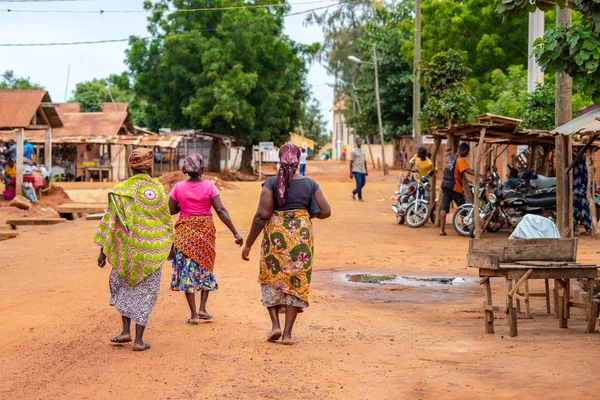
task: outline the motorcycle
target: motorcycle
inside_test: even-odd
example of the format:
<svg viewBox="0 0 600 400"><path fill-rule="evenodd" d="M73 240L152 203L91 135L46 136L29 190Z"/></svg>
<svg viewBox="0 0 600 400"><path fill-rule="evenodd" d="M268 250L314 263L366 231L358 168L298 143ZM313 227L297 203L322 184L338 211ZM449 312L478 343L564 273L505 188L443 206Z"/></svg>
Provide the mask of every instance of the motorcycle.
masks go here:
<svg viewBox="0 0 600 400"><path fill-rule="evenodd" d="M401 177L401 182L399 185L399 190L395 192L397 204L391 207L396 215L396 220L398 224L403 224L406 222L410 227L415 228L423 226L429 217L434 223L434 213L430 211L430 189L431 185L430 180L434 172L430 172L427 176L422 177L416 182L411 183L409 177ZM434 210L437 199L433 202L432 206Z"/></svg>
<svg viewBox="0 0 600 400"><path fill-rule="evenodd" d="M496 188L486 196L487 202L484 206L480 208L480 219L482 228L490 232L496 232L505 227L513 229L518 225L526 214L534 214L541 215L555 221L556 219L556 194L554 188L550 188L539 190L531 194L525 195L510 190L506 191L500 188ZM474 229L474 208L472 204L466 204L458 208L453 219L453 224L456 231L460 236L472 236Z"/></svg>

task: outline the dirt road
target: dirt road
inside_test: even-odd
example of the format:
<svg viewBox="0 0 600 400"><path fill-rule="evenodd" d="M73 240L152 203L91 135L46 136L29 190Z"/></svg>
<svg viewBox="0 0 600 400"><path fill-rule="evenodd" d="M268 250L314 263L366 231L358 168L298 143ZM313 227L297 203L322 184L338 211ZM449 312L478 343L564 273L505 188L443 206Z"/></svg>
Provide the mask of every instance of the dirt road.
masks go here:
<svg viewBox="0 0 600 400"><path fill-rule="evenodd" d="M333 207L332 219L316 222L316 257L310 308L299 316L295 333L298 345L289 347L264 342L270 319L260 303L260 293L256 278L258 270L258 246L253 250L251 262L244 262L223 224L218 224L216 276L222 288L210 296L208 307L215 319L198 327L184 324L189 312L183 294L169 291L170 265L163 267L162 291L144 337L153 347L146 353L133 353L130 346L110 346L108 339L120 332L120 316L108 304L108 268L100 269L96 266L97 249L92 241L97 222L81 220L45 228L25 229L18 238L0 243L0 398L70 398L93 399L116 398L175 399L197 398L258 399L422 399L447 398L571 398L596 395L600 334L584 334L584 312L574 309L569 329L559 329L555 317L545 315L543 299L533 301L534 320L519 320L519 337L509 338L503 313L497 313L496 335L485 335L481 309L483 291L474 281L475 271L464 268L467 240L453 235L441 239L431 225L416 230L397 225L389 207L396 178L368 177L364 203L353 202L348 195L352 185L344 170L323 164L309 166ZM356 272L388 273L404 276L464 277L465 284L424 287L347 284L345 274ZM222 198L239 230L248 231L260 189L259 183L236 183L237 188L222 191ZM580 241L580 260L600 262L596 242L586 238ZM498 282L493 285L496 303L501 306L503 286Z"/></svg>

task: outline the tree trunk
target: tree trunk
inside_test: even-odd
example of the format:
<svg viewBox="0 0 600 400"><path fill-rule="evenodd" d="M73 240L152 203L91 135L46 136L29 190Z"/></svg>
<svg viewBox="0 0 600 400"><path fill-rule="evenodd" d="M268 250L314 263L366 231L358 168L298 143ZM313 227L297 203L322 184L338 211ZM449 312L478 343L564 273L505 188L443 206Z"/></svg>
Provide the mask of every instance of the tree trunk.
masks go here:
<svg viewBox="0 0 600 400"><path fill-rule="evenodd" d="M209 161L207 172L220 173L221 149L222 145L222 140L219 138L212 138Z"/></svg>
<svg viewBox="0 0 600 400"><path fill-rule="evenodd" d="M244 149L242 156L240 168L240 171L249 173L253 173L254 171L252 166L253 150L253 145L251 144L247 144Z"/></svg>

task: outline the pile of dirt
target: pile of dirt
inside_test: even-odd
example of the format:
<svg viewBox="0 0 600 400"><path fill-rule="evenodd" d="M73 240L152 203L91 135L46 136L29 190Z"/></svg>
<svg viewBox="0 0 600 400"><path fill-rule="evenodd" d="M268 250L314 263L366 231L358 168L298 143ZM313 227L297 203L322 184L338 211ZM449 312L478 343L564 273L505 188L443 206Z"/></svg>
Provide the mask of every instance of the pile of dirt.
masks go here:
<svg viewBox="0 0 600 400"><path fill-rule="evenodd" d="M159 178L159 180L163 185L168 194L176 183L188 179L188 176L180 171L176 171L164 175ZM219 191L226 190L235 189L239 188L233 184L226 181L222 179L220 175L212 173L205 173L203 176L204 179L212 181L215 185Z"/></svg>

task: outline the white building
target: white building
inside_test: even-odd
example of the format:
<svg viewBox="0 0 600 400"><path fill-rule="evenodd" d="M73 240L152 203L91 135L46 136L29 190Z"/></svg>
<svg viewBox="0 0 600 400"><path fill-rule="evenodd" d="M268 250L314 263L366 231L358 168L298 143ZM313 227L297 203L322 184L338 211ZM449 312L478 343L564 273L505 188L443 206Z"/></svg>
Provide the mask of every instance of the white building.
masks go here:
<svg viewBox="0 0 600 400"><path fill-rule="evenodd" d="M342 156L342 153L345 149L347 156L354 147L355 137L355 133L353 129L346 125L344 112L346 109L346 99L342 99L329 111L333 111L333 122L332 145L333 148L332 155L333 160L340 160Z"/></svg>

